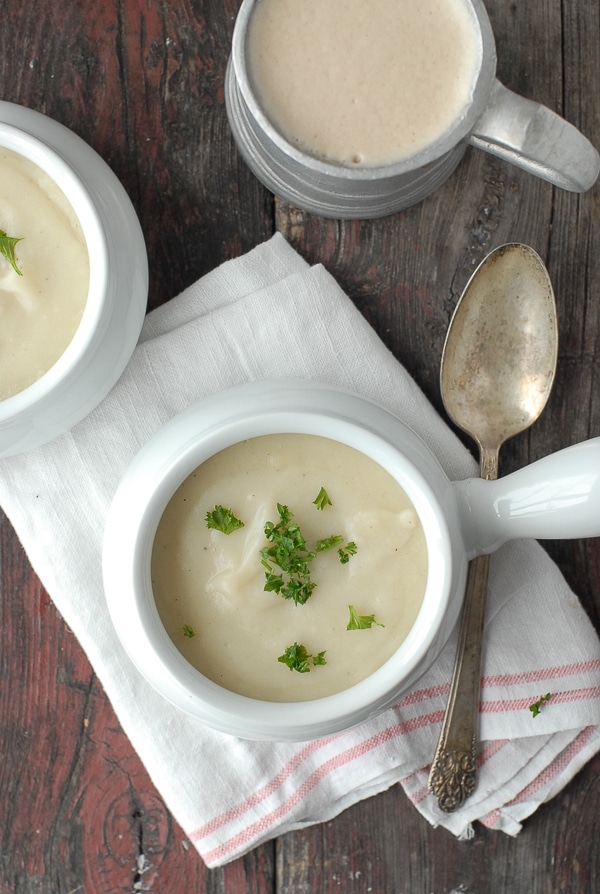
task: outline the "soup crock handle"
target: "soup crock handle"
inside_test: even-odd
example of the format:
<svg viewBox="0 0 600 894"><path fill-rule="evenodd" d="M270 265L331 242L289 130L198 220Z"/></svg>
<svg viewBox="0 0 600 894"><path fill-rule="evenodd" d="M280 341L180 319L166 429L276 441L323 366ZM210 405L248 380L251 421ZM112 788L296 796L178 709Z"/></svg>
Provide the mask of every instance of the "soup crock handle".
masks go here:
<svg viewBox="0 0 600 894"><path fill-rule="evenodd" d="M574 539L600 536L600 436L557 452L495 481L491 481L475 478L453 483L457 500L462 531L469 559L478 554L492 552L507 540L523 537L539 539Z"/></svg>
<svg viewBox="0 0 600 894"><path fill-rule="evenodd" d="M555 113L538 103L515 94L496 80L493 87L487 108L477 122L469 137L470 144L499 157L561 188L575 192L584 192L594 184L600 171L600 158L597 151L582 133Z"/></svg>

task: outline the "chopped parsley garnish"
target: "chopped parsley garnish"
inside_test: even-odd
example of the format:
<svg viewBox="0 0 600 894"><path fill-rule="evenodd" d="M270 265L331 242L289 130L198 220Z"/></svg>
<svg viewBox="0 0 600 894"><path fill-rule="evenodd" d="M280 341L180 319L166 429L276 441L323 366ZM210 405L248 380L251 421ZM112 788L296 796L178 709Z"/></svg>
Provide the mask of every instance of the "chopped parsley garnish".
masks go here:
<svg viewBox="0 0 600 894"><path fill-rule="evenodd" d="M319 492L316 498L313 503L317 508L318 510L322 510L328 505L332 506L332 503L327 492L324 487L321 487Z"/></svg>
<svg viewBox="0 0 600 894"><path fill-rule="evenodd" d="M0 229L0 253L10 264L14 270L19 276L23 275L17 264L15 253L15 247L17 243L21 241L22 237L17 238L8 236L6 232Z"/></svg>
<svg viewBox="0 0 600 894"><path fill-rule="evenodd" d="M196 635L193 629L190 625L184 624L182 630L183 628L183 633L185 637L192 638Z"/></svg>
<svg viewBox="0 0 600 894"><path fill-rule="evenodd" d="M263 530L270 545L261 549L262 564L266 569L265 591L275 591L285 599L291 599L297 604L305 604L316 585L310 578L309 564L316 554L307 550L305 540L297 523L293 521L294 516L287 506L278 503L277 508L280 519L278 523L268 522Z"/></svg>
<svg viewBox="0 0 600 894"><path fill-rule="evenodd" d="M269 521L265 526L264 533L270 545L261 549L262 563L266 570L264 590L276 592L286 599L291 599L297 604L305 604L310 597L316 585L310 578L310 563L319 552L327 551L345 542L343 536L335 535L318 541L314 552L309 550L299 526L294 520L294 515L287 506L277 503L279 522L275 523ZM356 545L351 541L343 549L339 548L340 562L345 565L350 555L356 553Z"/></svg>
<svg viewBox="0 0 600 894"><path fill-rule="evenodd" d="M529 706L529 710L532 712L532 716L535 717L539 714L543 703L549 701L551 697L551 693L547 693L547 694Z"/></svg>
<svg viewBox="0 0 600 894"><path fill-rule="evenodd" d="M278 657L278 661L285 664L292 671L294 670L300 673L306 673L311 671L310 662L315 666L324 665L327 663L325 659L325 651L320 652L316 655L309 654L305 646L301 644L296 643L286 648L284 654Z"/></svg>
<svg viewBox="0 0 600 894"><path fill-rule="evenodd" d="M206 513L206 523L208 528L217 530L227 535L244 526L243 522L235 516L231 510L220 505L215 505L215 509Z"/></svg>
<svg viewBox="0 0 600 894"><path fill-rule="evenodd" d="M274 592L300 606L307 602L316 586L310 575L310 563L320 553L336 549L341 564L346 564L357 551L356 543L352 540L344 544L345 538L341 535L334 535L318 540L314 550L310 549L292 511L285 504L277 503L278 522L268 521L263 528L267 543L260 551L261 561L265 571L264 591ZM325 650L313 656L303 644L294 643L286 648L278 660L290 669L306 674L313 667L326 665ZM206 527L229 534L245 525L235 516L232 510L217 504L213 510L206 513ZM349 606L350 615L349 630L370 628L373 624L383 627L372 615L358 615L353 606ZM313 503L319 511L332 504L326 489L322 487ZM188 625L183 625L183 632L186 637L194 637L194 630Z"/></svg>
<svg viewBox="0 0 600 894"><path fill-rule="evenodd" d="M373 624L382 627L386 626L376 620L374 614L368 615L359 615L353 605L348 605L350 617L346 630L358 630L371 628Z"/></svg>
<svg viewBox="0 0 600 894"><path fill-rule="evenodd" d="M336 535L318 541L316 547L317 552L322 552L327 551L343 543L344 539L342 535ZM347 564L351 555L355 555L357 551L356 545L353 541L349 541L343 548L339 548L338 551L339 559L341 564Z"/></svg>

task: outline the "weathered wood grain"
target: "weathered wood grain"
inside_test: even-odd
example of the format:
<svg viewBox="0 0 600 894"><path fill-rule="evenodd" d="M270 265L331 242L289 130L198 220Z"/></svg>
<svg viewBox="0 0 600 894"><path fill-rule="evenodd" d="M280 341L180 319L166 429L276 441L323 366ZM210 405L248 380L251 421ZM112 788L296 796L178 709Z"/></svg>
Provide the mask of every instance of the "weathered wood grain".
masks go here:
<svg viewBox="0 0 600 894"><path fill-rule="evenodd" d="M546 259L556 293L560 319L559 370L550 405L534 428L502 448L501 469L508 471L560 447L600 433L600 187L581 197L565 194L489 156L470 149L451 180L419 206L376 222L325 221L273 199L246 169L231 141L224 110L223 79L238 0L62 0L0 0L0 97L43 111L72 128L104 157L123 182L139 214L148 247L151 274L150 307L162 303L221 262L247 250L279 229L308 261L324 263L441 413L438 374L443 338L456 301L473 270L488 251L506 241L527 241ZM284 836L221 870L208 871L169 813L125 736L85 656L32 572L7 519L0 522L0 894L123 894L131 892L233 894L364 894L489 894L592 894L600 874L599 759L592 760L566 789L534 815L516 840L482 830L466 843L426 824L397 787L357 805L331 822ZM600 11L596 0L569 3L547 0L526 4L487 0L497 39L499 75L506 85L561 112L600 146ZM600 630L600 543L596 540L545 544Z"/></svg>

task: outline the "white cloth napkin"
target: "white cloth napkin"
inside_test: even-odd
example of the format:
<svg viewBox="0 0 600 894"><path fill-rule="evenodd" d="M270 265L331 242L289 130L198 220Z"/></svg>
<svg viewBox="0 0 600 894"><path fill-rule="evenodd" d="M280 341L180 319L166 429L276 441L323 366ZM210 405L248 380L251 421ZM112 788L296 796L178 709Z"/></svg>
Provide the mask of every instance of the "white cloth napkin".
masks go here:
<svg viewBox="0 0 600 894"><path fill-rule="evenodd" d="M0 461L0 500L45 588L84 648L126 731L168 807L210 867L224 864L276 835L331 818L352 804L400 782L417 809L433 824L442 824L457 835L468 835L474 820L515 835L522 820L559 791L600 747L600 643L579 603L546 553L536 542L515 542L503 548L492 560L483 673L479 782L475 793L456 814L442 815L426 788L428 766L434 752L448 692L455 646L454 639L417 687L393 709L351 731L322 740L297 744L251 743L209 730L170 706L147 685L124 654L109 619L102 589L101 554L105 514L125 467L150 436L175 413L201 397L245 381L281 377L313 379L349 388L383 405L407 422L431 446L451 478L475 473L473 460L324 268L308 266L279 235L242 257L228 262L149 315L130 365L105 401L70 433L30 453ZM549 691L553 695L535 718L528 706Z"/></svg>

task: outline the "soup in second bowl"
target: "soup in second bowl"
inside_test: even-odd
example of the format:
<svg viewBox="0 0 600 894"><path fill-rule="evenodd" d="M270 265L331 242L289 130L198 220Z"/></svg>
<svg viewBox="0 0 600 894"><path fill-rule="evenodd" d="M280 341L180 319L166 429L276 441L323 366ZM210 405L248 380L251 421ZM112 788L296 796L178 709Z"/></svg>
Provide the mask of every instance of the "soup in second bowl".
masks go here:
<svg viewBox="0 0 600 894"><path fill-rule="evenodd" d="M81 322L89 290L90 268L86 242L78 217L64 194L47 174L28 158L0 146L0 229L5 248L0 258L0 400L4 400L22 391L43 376L65 352ZM14 252L14 264L6 257Z"/></svg>

